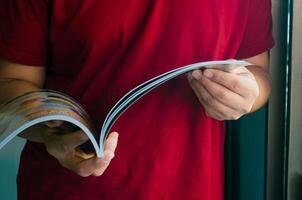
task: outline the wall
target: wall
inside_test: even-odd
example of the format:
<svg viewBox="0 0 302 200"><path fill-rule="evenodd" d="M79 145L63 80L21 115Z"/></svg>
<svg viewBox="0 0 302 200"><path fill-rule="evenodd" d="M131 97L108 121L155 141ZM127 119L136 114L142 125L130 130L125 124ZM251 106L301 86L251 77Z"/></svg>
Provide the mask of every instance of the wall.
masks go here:
<svg viewBox="0 0 302 200"><path fill-rule="evenodd" d="M0 199L3 200L12 200L17 199L16 184L16 177L19 163L19 159L20 153L24 145L24 140L19 138L15 138L15 139L2 149L0 151Z"/></svg>

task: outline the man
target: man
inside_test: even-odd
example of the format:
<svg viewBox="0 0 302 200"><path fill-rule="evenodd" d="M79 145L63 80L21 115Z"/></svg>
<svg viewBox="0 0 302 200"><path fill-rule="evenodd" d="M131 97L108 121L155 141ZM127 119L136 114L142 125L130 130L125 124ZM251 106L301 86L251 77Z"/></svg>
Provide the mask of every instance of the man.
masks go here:
<svg viewBox="0 0 302 200"><path fill-rule="evenodd" d="M120 140L117 147L117 132L112 132L106 143L105 158L88 157L77 152L76 147L88 139L79 131L63 135L56 132L61 123L56 121L32 128L21 135L29 140L22 153L18 178L18 195L20 199L188 199L219 200L223 199L224 177L223 159L224 125L222 120L237 119L243 115L258 109L267 101L270 91L270 84L268 72L268 51L273 45L271 29L270 0L232 0L228 1L212 0L179 0L175 1L161 0L80 1L12 0L1 0L0 11L0 80L1 102L40 88L48 88L66 93L78 100L90 114L96 126L100 125L106 114L118 99L130 89L149 78L177 67L200 61L228 59L230 58L245 59L254 65L243 68L238 68L227 72L211 69L203 71L196 70L189 75L188 80L183 77L176 78L152 92L132 106L117 122L112 129L120 133Z"/></svg>

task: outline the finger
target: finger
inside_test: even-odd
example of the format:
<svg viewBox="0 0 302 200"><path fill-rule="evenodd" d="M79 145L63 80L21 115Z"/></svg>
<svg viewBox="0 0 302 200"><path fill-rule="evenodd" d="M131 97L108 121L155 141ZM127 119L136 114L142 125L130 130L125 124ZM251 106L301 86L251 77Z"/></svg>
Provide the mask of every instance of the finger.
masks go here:
<svg viewBox="0 0 302 200"><path fill-rule="evenodd" d="M210 111L206 110L205 112L206 116L213 118L219 121L226 120L223 116L216 112L209 110Z"/></svg>
<svg viewBox="0 0 302 200"><path fill-rule="evenodd" d="M114 158L115 154L111 151L105 150L104 153L104 157L100 159L102 159L102 161L101 166L97 169L96 169L92 175L97 176L99 176L103 174L109 165L112 159Z"/></svg>
<svg viewBox="0 0 302 200"><path fill-rule="evenodd" d="M247 112L251 109L251 105L247 104L245 98L223 86L201 75L201 79L197 82L200 82L201 84L215 100L219 101L219 102L227 107L231 108L233 110L243 112Z"/></svg>
<svg viewBox="0 0 302 200"><path fill-rule="evenodd" d="M98 176L102 175L110 163L110 161L114 158L115 154L116 153L114 153L117 146L118 138L118 133L116 132L112 132L108 137L105 143L104 150L104 157L101 159L103 159L103 163L102 167L101 167L93 173L94 176Z"/></svg>
<svg viewBox="0 0 302 200"><path fill-rule="evenodd" d="M192 88L196 94L199 100L204 107L207 115L219 120L222 120L239 118L238 113L234 110L233 109L226 106L214 98L207 90L207 89L202 86L198 81L192 79L191 84Z"/></svg>
<svg viewBox="0 0 302 200"><path fill-rule="evenodd" d="M67 162L65 162L65 166L79 175L83 177L86 177L91 175L98 176L102 175L107 168L109 166L110 162L114 156L114 154L110 151L105 151L104 154L105 154L103 158L99 158L95 157L88 159L80 159L82 160L78 162L74 162L74 160Z"/></svg>
<svg viewBox="0 0 302 200"><path fill-rule="evenodd" d="M94 156L87 159L85 159L81 156L77 156L77 152L75 151L70 151L67 155L60 159L59 160L60 163L65 167L76 173L81 176L84 177L91 176L89 175L99 176L104 173L104 172L108 166L109 166L110 162L114 156L114 152L107 150L103 152L105 153L103 158L98 158Z"/></svg>
<svg viewBox="0 0 302 200"><path fill-rule="evenodd" d="M250 93L250 87L256 83L252 76L248 79L247 76L243 76L236 73L230 73L219 70L213 69L207 69L203 71L203 75L209 79L225 87L241 96L248 96Z"/></svg>
<svg viewBox="0 0 302 200"><path fill-rule="evenodd" d="M50 128L54 128L58 127L62 125L64 121L60 120L49 120L51 121L47 121L43 123Z"/></svg>
<svg viewBox="0 0 302 200"><path fill-rule="evenodd" d="M110 133L104 145L104 150L106 150L110 151L114 153L115 150L117 146L118 140L118 136L119 136L117 132L113 132L111 133Z"/></svg>
<svg viewBox="0 0 302 200"><path fill-rule="evenodd" d="M63 164L62 162L62 165L74 172L83 177L86 177L91 175L98 169L103 166L103 161L99 158L95 157L88 159L81 159L73 157L72 156L70 160L65 160Z"/></svg>
<svg viewBox="0 0 302 200"><path fill-rule="evenodd" d="M208 92L207 92L205 88L196 81L191 74L188 74L188 78L190 82L190 85L198 99L203 106L206 107L208 106L205 102L201 95L203 93L205 93L206 96Z"/></svg>

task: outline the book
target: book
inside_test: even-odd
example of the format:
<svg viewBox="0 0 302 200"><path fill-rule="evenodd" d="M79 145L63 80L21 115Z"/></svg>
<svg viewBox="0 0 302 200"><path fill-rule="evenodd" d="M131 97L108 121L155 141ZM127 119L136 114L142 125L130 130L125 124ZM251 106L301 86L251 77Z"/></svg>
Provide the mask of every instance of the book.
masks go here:
<svg viewBox="0 0 302 200"><path fill-rule="evenodd" d="M27 93L9 101L0 108L0 149L4 147L10 141L19 134L28 128L37 124L53 120L61 120L83 130L90 140L90 145L94 150L97 157L102 157L103 155L104 142L108 135L112 126L119 117L134 103L145 94L173 78L196 69L211 68L218 68L225 71L230 71L232 68L237 67L250 65L248 62L240 60L223 60L219 61L200 62L177 68L157 76L139 85L128 92L114 105L105 118L101 127L100 133L97 137L88 114L74 99L60 92L44 89Z"/></svg>

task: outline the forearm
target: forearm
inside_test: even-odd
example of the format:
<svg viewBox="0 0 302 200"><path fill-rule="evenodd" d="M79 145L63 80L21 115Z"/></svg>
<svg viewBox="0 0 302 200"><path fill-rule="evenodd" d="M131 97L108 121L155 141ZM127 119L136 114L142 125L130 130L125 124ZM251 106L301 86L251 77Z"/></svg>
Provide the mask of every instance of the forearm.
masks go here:
<svg viewBox="0 0 302 200"><path fill-rule="evenodd" d="M42 87L44 83L45 67L39 66L31 66L18 64L7 61L0 58L0 106L9 100L21 95L27 92L34 91Z"/></svg>
<svg viewBox="0 0 302 200"><path fill-rule="evenodd" d="M28 92L33 91L40 89L38 86L33 83L23 80L13 79L3 78L1 79L0 77L0 105L1 105L10 100L23 94Z"/></svg>
<svg viewBox="0 0 302 200"><path fill-rule="evenodd" d="M10 79L0 79L0 105L3 104L8 101L23 94L28 92L33 91L40 89L37 85L34 84L27 81L22 80ZM23 133L19 134L19 136L28 140L36 142L42 142L43 140L40 133L42 129L41 125L37 125L35 126L30 128L24 131Z"/></svg>
<svg viewBox="0 0 302 200"><path fill-rule="evenodd" d="M41 66L30 66L18 64L7 61L0 58L0 113L1 111L1 105L5 104L6 102L23 94L29 92L33 91L38 90L43 86L44 80L45 68ZM42 126L34 126L36 127L30 128L23 132L20 136L32 141L42 142L41 134L40 134Z"/></svg>
<svg viewBox="0 0 302 200"><path fill-rule="evenodd" d="M265 70L261 67L253 65L254 66L247 66L247 68L254 76L257 82L259 89L259 95L254 104L250 112L253 112L259 109L260 108L267 102L271 92L271 82L269 74L269 72Z"/></svg>

